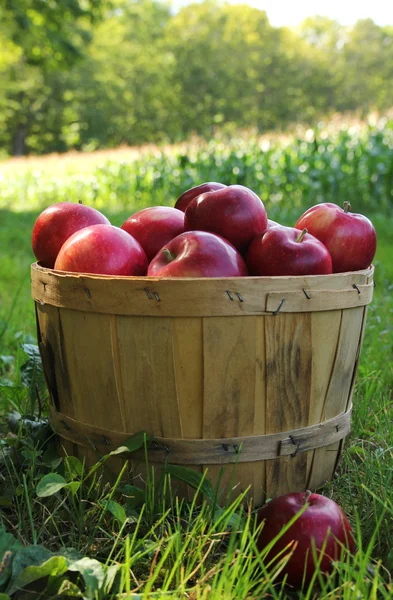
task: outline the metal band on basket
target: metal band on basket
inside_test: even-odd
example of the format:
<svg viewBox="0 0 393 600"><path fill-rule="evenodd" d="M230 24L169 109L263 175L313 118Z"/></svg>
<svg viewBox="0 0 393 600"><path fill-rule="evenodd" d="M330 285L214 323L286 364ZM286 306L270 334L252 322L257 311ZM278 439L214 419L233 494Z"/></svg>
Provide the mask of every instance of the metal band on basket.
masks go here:
<svg viewBox="0 0 393 600"><path fill-rule="evenodd" d="M350 431L352 404L347 411L323 422L310 426L280 433L217 439L178 439L154 437L147 445L149 459L153 462L160 463L170 462L174 464L191 465L225 464L241 462L252 462L283 457L293 457L303 452L330 445L343 439ZM107 454L118 447L123 445L132 434L104 430L73 419L57 411L51 406L50 420L53 430L62 437L84 447L94 447L103 454ZM144 449L129 454L132 459L145 458Z"/></svg>

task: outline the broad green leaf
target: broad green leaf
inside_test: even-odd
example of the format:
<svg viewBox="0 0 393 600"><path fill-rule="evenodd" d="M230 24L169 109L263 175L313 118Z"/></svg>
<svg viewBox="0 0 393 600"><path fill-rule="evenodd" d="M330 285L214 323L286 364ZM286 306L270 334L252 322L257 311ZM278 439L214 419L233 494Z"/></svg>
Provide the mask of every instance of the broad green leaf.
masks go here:
<svg viewBox="0 0 393 600"><path fill-rule="evenodd" d="M55 494L63 488L67 487L68 485L67 481L60 475L55 473L51 473L44 476L37 485L36 492L38 497L42 498L51 496Z"/></svg>
<svg viewBox="0 0 393 600"><path fill-rule="evenodd" d="M40 481L37 486L36 491L38 497L47 497L51 496L55 494L62 489L70 490L73 495L77 492L81 485L81 482L77 482L73 481L68 483L61 475L55 473L51 473L44 476Z"/></svg>
<svg viewBox="0 0 393 600"><path fill-rule="evenodd" d="M122 492L124 496L127 500L127 507L134 508L143 505L145 501L146 496L145 491L138 487L130 484L126 484L123 489Z"/></svg>
<svg viewBox="0 0 393 600"><path fill-rule="evenodd" d="M96 593L102 588L105 578L104 568L100 562L95 559L85 557L70 564L68 568L70 571L79 572L82 576L84 580L86 588L85 593L86 597L93 600Z"/></svg>
<svg viewBox="0 0 393 600"><path fill-rule="evenodd" d="M183 466L167 464L165 467L165 473L169 473L173 477L177 479L186 483L195 489L200 490L204 494L213 502L215 495L211 483L203 474Z"/></svg>
<svg viewBox="0 0 393 600"><path fill-rule="evenodd" d="M122 446L119 447L113 451L109 454L110 456L119 454L127 452L133 452L143 447L145 443L147 444L152 438L145 433L143 430L134 434L124 442Z"/></svg>
<svg viewBox="0 0 393 600"><path fill-rule="evenodd" d="M74 481L67 484L66 488L69 490L70 490L71 494L74 495L76 494L80 487L82 482L78 482Z"/></svg>
<svg viewBox="0 0 393 600"><path fill-rule="evenodd" d="M21 543L17 540L10 534L5 531L4 527L0 527L0 563L2 566L0 573L0 588L4 586L7 582L11 574L11 570L14 554L18 549L23 547Z"/></svg>
<svg viewBox="0 0 393 600"><path fill-rule="evenodd" d="M75 562L80 559L83 558L83 554L81 552L74 548L70 547L65 547L67 548L62 548L58 553L57 551L56 555L63 556L70 562Z"/></svg>
<svg viewBox="0 0 393 600"><path fill-rule="evenodd" d="M45 442L53 433L49 424L48 419L39 419L31 415L22 416L18 411L12 411L6 415L7 424L12 433L17 433L22 428L24 433L31 437L35 441Z"/></svg>
<svg viewBox="0 0 393 600"><path fill-rule="evenodd" d="M80 478L83 476L84 468L82 463L77 457L73 456L65 456L64 463L67 480L72 480L76 478Z"/></svg>
<svg viewBox="0 0 393 600"><path fill-rule="evenodd" d="M38 362L42 361L41 360L39 349L37 345L33 343L24 343L23 342L22 347L24 351L29 357L30 359L35 360Z"/></svg>
<svg viewBox="0 0 393 600"><path fill-rule="evenodd" d="M4 554L8 551L12 551L17 549L23 547L21 543L11 534L7 532L3 526L0 529L0 562L3 558Z"/></svg>
<svg viewBox="0 0 393 600"><path fill-rule="evenodd" d="M8 593L12 595L19 590L23 589L30 584L45 577L57 577L63 575L68 569L68 563L66 558L62 556L53 556L43 563L37 566L29 566L22 570L17 577L13 579L11 587L8 589Z"/></svg>
<svg viewBox="0 0 393 600"><path fill-rule="evenodd" d="M52 469L56 469L60 465L64 458L59 455L58 449L55 443L54 444L52 439L48 444L47 448L44 453L42 457L42 463L46 466L50 467Z"/></svg>
<svg viewBox="0 0 393 600"><path fill-rule="evenodd" d="M44 442L54 435L49 423L48 419L40 419L33 417L24 417L22 420L24 430L28 436L29 436L35 441Z"/></svg>
<svg viewBox="0 0 393 600"><path fill-rule="evenodd" d="M22 347L24 351L29 357L26 363L21 366L21 380L22 384L26 387L31 388L42 374L42 367L41 358L38 346L31 344L23 344Z"/></svg>
<svg viewBox="0 0 393 600"><path fill-rule="evenodd" d="M27 547L21 548L16 551L14 557L12 564L12 581L14 581L25 568L32 566L39 566L53 556L51 552L42 546L29 546Z"/></svg>
<svg viewBox="0 0 393 600"><path fill-rule="evenodd" d="M107 501L109 502L104 502L100 505L104 508L103 509L108 511L118 520L121 525L123 525L127 519L127 516L125 510L120 504L115 501L111 500Z"/></svg>
<svg viewBox="0 0 393 600"><path fill-rule="evenodd" d="M73 583L68 580L64 580L58 588L56 597L67 598L83 598L83 594L79 587Z"/></svg>
<svg viewBox="0 0 393 600"><path fill-rule="evenodd" d="M11 600L9 595L8 594L0 593L0 600Z"/></svg>

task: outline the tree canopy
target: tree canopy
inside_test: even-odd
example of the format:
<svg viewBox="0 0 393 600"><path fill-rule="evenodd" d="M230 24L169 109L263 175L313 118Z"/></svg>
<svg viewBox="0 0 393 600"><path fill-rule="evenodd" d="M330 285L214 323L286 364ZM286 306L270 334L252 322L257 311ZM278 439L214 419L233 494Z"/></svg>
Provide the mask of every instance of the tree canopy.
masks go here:
<svg viewBox="0 0 393 600"><path fill-rule="evenodd" d="M298 30L272 27L265 12L244 4L233 5L211 0L189 5L174 13L164 1L150 0L5 0L0 7L0 153L5 154L39 153L151 142L180 140L194 133L211 137L217 127L255 128L262 132L274 128L284 128L295 122L313 123L328 112L385 110L391 107L393 79L393 28L378 26L369 19L360 21L351 29L325 17L307 18Z"/></svg>

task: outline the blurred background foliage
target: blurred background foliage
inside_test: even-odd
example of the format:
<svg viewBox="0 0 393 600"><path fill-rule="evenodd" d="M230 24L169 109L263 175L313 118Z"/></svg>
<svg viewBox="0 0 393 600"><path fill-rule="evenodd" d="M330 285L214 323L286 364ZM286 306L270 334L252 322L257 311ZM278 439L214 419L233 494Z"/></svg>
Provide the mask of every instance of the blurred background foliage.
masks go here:
<svg viewBox="0 0 393 600"><path fill-rule="evenodd" d="M383 112L391 108L393 93L393 26L380 27L370 19L359 21L351 28L324 17L307 18L297 30L272 27L263 11L244 5L230 5L213 0L189 5L176 12L163 0L4 0L0 5L0 152L1 156L62 152L70 149L87 150L145 143L179 142L196 134L211 140L217 132L251 128L260 133L273 129L284 131L297 123L317 124L319 119L338 112L354 112L361 117L373 111Z"/></svg>

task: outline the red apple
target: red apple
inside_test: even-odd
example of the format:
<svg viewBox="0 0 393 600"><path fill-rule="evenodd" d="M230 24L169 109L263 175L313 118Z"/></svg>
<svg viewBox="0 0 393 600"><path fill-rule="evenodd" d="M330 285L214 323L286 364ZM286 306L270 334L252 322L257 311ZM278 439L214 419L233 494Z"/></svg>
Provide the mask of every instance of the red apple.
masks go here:
<svg viewBox="0 0 393 600"><path fill-rule="evenodd" d="M376 231L370 220L363 215L350 212L350 204L346 202L343 209L332 203L322 203L308 209L298 220L294 227L301 229L306 228L313 235L323 242L328 249L332 257L333 273L361 270L370 266L375 255L376 249Z"/></svg>
<svg viewBox="0 0 393 600"><path fill-rule="evenodd" d="M287 576L287 583L296 587L301 587L304 576L305 585L309 583L316 568L314 555L317 561L321 560L319 569L323 573L330 573L333 569L332 561L339 559L342 551L342 546L351 552L354 548L354 542L351 532L351 527L342 509L332 500L322 495L309 492L303 493L291 493L275 498L262 507L258 513L258 523L265 522L257 540L258 551L262 551L282 529L299 511L304 510L286 532L282 534L264 559L266 565L290 544L295 543L291 548L293 552L280 575L281 579ZM277 560L288 554L291 549L286 549Z"/></svg>
<svg viewBox="0 0 393 600"><path fill-rule="evenodd" d="M32 233L32 248L35 256L42 265L49 268L53 268L57 255L65 241L73 234L83 228L91 225L100 224L110 224L109 220L101 213L97 210L91 207L78 203L64 202L60 202L45 209L39 216L34 225Z"/></svg>
<svg viewBox="0 0 393 600"><path fill-rule="evenodd" d="M332 263L330 255L324 244L305 230L301 231L292 227L276 226L269 229L262 235L257 236L249 246L246 257L246 264L251 275L278 276L332 274Z"/></svg>
<svg viewBox="0 0 393 600"><path fill-rule="evenodd" d="M281 226L280 224L273 220L269 219L268 218L267 225L267 229L270 229L274 227L277 227Z"/></svg>
<svg viewBox="0 0 393 600"><path fill-rule="evenodd" d="M187 207L185 214L185 224L186 230L203 230L218 234L225 238L239 250L243 250L255 236L265 231L267 227L267 216L265 208L261 200L252 190L240 185L232 185L221 189L205 193L194 198Z"/></svg>
<svg viewBox="0 0 393 600"><path fill-rule="evenodd" d="M146 274L148 265L147 257L139 242L126 232L119 228L111 225L93 225L75 233L64 243L58 255L54 266L55 270L100 274L126 276L142 276Z"/></svg>
<svg viewBox="0 0 393 600"><path fill-rule="evenodd" d="M186 209L191 200L196 197L203 193L217 190L227 187L223 184L214 182L207 182L191 188L181 194L176 201L175 208L185 212Z"/></svg>
<svg viewBox="0 0 393 600"><path fill-rule="evenodd" d="M184 212L171 207L157 206L143 209L129 217L120 228L130 234L140 243L146 254L149 262L150 262L161 248L172 239L184 231Z"/></svg>
<svg viewBox="0 0 393 600"><path fill-rule="evenodd" d="M247 275L247 269L243 259L238 251L226 240L221 237L211 233L200 231L184 232L172 240L162 248L151 262L148 269L148 276L167 277L234 277Z"/></svg>

